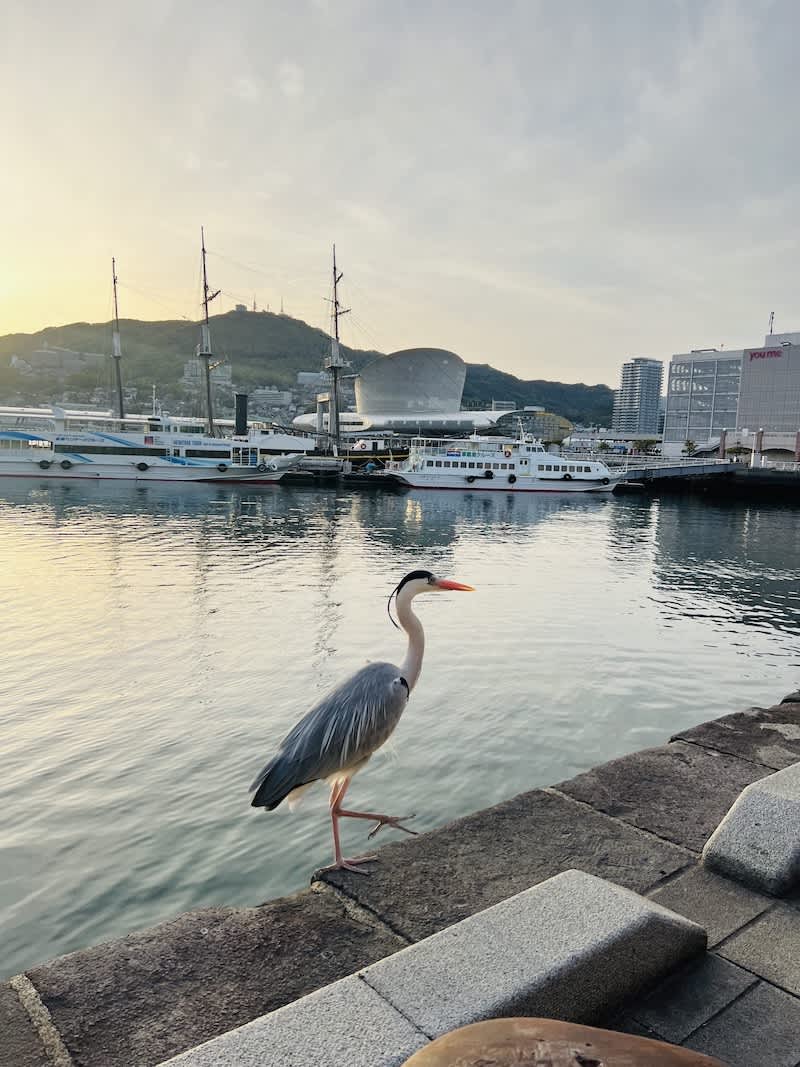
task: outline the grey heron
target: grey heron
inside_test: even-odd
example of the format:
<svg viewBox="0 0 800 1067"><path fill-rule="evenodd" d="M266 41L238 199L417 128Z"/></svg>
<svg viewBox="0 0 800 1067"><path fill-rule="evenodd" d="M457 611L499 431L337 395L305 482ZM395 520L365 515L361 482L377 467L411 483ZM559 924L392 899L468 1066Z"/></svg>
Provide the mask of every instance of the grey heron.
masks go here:
<svg viewBox="0 0 800 1067"><path fill-rule="evenodd" d="M392 816L379 813L345 810L342 803L352 778L387 740L395 728L420 675L424 651L424 630L411 608L412 600L421 593L448 590L472 591L472 587L454 581L436 578L429 570L415 570L405 576L391 593L387 607L391 618L391 604L394 597L397 620L408 636L407 656L399 667L386 662L373 662L362 668L319 701L293 728L280 744L278 752L267 764L252 784L252 806L273 810L287 798L290 802L315 781L324 780L331 786L329 803L334 846L334 862L329 869L341 868L363 874L369 873L357 864L373 860L374 856L344 858L341 851L338 822L340 818L368 819L377 823L368 836L372 838L385 825L414 834L401 823L414 816Z"/></svg>

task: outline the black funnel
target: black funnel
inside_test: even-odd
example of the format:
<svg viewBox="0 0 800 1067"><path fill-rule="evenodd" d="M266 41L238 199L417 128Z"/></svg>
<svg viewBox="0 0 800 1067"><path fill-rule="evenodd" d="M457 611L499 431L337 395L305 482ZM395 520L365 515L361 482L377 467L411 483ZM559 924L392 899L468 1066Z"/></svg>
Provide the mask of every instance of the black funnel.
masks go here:
<svg viewBox="0 0 800 1067"><path fill-rule="evenodd" d="M235 396L235 422L234 433L238 436L246 436L248 432L248 394L238 393Z"/></svg>

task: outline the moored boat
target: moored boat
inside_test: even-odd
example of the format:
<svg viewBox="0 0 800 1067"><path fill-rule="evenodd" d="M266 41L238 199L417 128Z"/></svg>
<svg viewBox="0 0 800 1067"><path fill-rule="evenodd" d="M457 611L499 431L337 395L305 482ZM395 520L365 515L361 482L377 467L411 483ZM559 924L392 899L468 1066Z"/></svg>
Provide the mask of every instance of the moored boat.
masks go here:
<svg viewBox="0 0 800 1067"><path fill-rule="evenodd" d="M123 420L108 413L67 410L57 407L47 409L0 407L0 477L47 477L144 481L181 481L270 483L278 480L316 446L313 438L255 428L230 436L209 436L203 420L159 414L149 415L126 415Z"/></svg>
<svg viewBox="0 0 800 1067"><path fill-rule="evenodd" d="M467 438L413 438L407 459L403 462L387 462L383 471L375 472L374 477L386 477L409 487L422 488L517 492L612 492L618 479L600 459L576 459L548 452L539 441L528 434L521 433L517 439L474 436Z"/></svg>

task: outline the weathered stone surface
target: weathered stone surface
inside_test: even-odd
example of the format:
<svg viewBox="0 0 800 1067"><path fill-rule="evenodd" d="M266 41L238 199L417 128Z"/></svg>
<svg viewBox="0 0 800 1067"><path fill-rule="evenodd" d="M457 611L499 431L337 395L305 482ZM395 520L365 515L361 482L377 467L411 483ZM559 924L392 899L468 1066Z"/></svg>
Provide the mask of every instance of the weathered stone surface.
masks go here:
<svg viewBox="0 0 800 1067"><path fill-rule="evenodd" d="M700 927L636 894L588 874L576 870L564 872L367 968L360 976L421 1031L433 1038L482 1019L521 1015L591 1023L705 948L706 936Z"/></svg>
<svg viewBox="0 0 800 1067"><path fill-rule="evenodd" d="M644 750L610 762L558 785L558 790L603 812L699 853L710 835L744 787L769 773L767 768L683 742Z"/></svg>
<svg viewBox="0 0 800 1067"><path fill-rule="evenodd" d="M383 929L348 915L340 901L330 891L308 891L252 909L214 908L197 910L123 939L61 957L29 972L29 977L38 990L77 1065L81 1067L146 1067L282 1006L402 947L405 943Z"/></svg>
<svg viewBox="0 0 800 1067"><path fill-rule="evenodd" d="M800 764L795 764L749 785L742 792L703 849L703 862L709 868L775 895L782 895L800 887Z"/></svg>
<svg viewBox="0 0 800 1067"><path fill-rule="evenodd" d="M427 1039L358 977L353 976L339 981L288 1006L169 1061L168 1067L399 1067L417 1050L427 1044Z"/></svg>
<svg viewBox="0 0 800 1067"><path fill-rule="evenodd" d="M723 717L680 732L671 740L682 740L724 753L755 762L777 770L785 768L800 759L800 703L784 703L767 709L753 708Z"/></svg>
<svg viewBox="0 0 800 1067"><path fill-rule="evenodd" d="M710 871L701 865L696 865L653 893L650 899L692 920L706 929L710 948L750 921L757 915L773 905L773 898L765 896Z"/></svg>
<svg viewBox="0 0 800 1067"><path fill-rule="evenodd" d="M706 954L674 974L638 1003L625 1006L627 1014L665 1040L678 1044L758 981L754 975L713 954Z"/></svg>
<svg viewBox="0 0 800 1067"><path fill-rule="evenodd" d="M718 948L718 954L800 997L800 913L795 909L777 903L772 909L761 916L753 923Z"/></svg>
<svg viewBox="0 0 800 1067"><path fill-rule="evenodd" d="M321 877L367 907L410 940L419 940L569 868L578 868L639 892L688 864L690 855L678 848L615 822L551 791L535 790L413 839L384 847L368 878L343 871L326 872Z"/></svg>
<svg viewBox="0 0 800 1067"><path fill-rule="evenodd" d="M52 1067L51 1062L47 1056L26 1012L20 1003L16 992L7 985L1 985L0 990L0 1067Z"/></svg>
<svg viewBox="0 0 800 1067"><path fill-rule="evenodd" d="M791 996L764 983L759 983L684 1041L685 1046L720 1059L731 1067L795 1067L800 1061L800 1001Z"/></svg>

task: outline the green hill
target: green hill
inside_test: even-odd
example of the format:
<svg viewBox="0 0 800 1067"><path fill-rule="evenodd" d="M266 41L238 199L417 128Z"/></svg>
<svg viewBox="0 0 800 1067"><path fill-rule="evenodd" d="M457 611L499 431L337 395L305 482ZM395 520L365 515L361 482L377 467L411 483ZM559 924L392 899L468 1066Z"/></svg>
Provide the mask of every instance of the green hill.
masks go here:
<svg viewBox="0 0 800 1067"><path fill-rule="evenodd" d="M295 385L297 371L318 371L331 342L325 333L299 320L267 312L232 312L211 318L212 347L217 358L231 362L235 386L249 389L266 384L288 388ZM47 329L31 334L13 334L0 337L0 403L50 403L66 392L87 399L93 389L110 385L111 360L103 370L82 372L61 383L47 374L23 375L10 365L12 355L23 359L42 347L62 347L81 352L104 353L111 352L111 324L76 323ZM162 400L174 409L187 400L180 383L184 362L193 356L199 339L198 324L187 321L146 322L137 320L121 320L125 384L137 387L142 406L155 383ZM540 404L575 421L608 422L614 393L606 386L573 385L541 381L524 381L484 364L470 364L468 369L463 400L488 404L494 399L512 400L520 405ZM377 352L341 347L353 373L382 354Z"/></svg>

